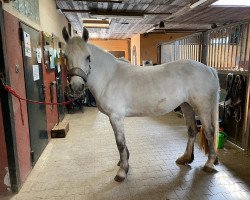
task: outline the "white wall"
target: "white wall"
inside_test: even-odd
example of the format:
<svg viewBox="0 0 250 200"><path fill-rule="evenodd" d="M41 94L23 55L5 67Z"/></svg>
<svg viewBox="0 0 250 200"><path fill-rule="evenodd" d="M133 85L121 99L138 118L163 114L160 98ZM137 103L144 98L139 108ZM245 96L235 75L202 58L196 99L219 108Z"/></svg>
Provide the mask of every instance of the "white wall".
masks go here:
<svg viewBox="0 0 250 200"><path fill-rule="evenodd" d="M3 9L8 12L20 19L22 21L36 29L40 31L43 31L52 34L52 33L59 38L60 41L64 41L61 32L63 27L68 25L68 22L65 16L56 10L56 5L55 0L39 0L40 23L41 24L38 24L32 21L25 16L24 16L20 14L12 7L12 3L3 3Z"/></svg>
<svg viewBox="0 0 250 200"><path fill-rule="evenodd" d="M50 34L54 33L53 34L58 37L60 41L64 41L64 40L61 33L64 26L66 26L67 28L68 22L66 18L63 14L56 10L56 5L55 0L40 0L39 5L40 17L40 21L41 27L44 32L48 32Z"/></svg>

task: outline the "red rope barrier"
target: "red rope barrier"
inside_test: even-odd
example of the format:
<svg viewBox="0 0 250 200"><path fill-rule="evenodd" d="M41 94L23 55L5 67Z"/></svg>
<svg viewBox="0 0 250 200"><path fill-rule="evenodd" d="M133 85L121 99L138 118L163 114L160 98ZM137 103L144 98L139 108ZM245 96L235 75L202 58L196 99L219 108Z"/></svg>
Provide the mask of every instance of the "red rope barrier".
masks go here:
<svg viewBox="0 0 250 200"><path fill-rule="evenodd" d="M37 104L54 105L66 105L78 99L79 97L76 98L68 101L58 103L58 102L53 103L51 102L43 102L31 100L21 97L12 87L5 84L3 84L5 90L14 96L18 99L20 108L22 124L24 125L24 120L22 108L22 102L20 101L25 101L29 103Z"/></svg>

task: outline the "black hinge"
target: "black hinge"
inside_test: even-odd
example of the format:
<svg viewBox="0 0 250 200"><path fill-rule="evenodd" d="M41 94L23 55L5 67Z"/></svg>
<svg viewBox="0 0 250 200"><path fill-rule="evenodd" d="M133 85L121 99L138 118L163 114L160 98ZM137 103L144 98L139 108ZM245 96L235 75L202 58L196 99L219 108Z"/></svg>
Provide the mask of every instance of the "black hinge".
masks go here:
<svg viewBox="0 0 250 200"><path fill-rule="evenodd" d="M19 31L19 37L20 41L24 41L23 30L20 26Z"/></svg>
<svg viewBox="0 0 250 200"><path fill-rule="evenodd" d="M5 77L3 72L0 72L0 83L1 85L5 85Z"/></svg>
<svg viewBox="0 0 250 200"><path fill-rule="evenodd" d="M34 165L35 160L34 157L34 151L32 149L30 153L31 155L31 160L33 167Z"/></svg>

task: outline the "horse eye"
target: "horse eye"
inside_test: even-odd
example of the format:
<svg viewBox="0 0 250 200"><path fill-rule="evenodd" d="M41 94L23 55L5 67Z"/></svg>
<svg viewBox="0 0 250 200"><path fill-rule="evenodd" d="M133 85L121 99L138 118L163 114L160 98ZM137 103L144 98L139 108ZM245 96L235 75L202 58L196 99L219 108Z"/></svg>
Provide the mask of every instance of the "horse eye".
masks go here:
<svg viewBox="0 0 250 200"><path fill-rule="evenodd" d="M88 59L90 63L90 56L91 55L87 56L87 61Z"/></svg>

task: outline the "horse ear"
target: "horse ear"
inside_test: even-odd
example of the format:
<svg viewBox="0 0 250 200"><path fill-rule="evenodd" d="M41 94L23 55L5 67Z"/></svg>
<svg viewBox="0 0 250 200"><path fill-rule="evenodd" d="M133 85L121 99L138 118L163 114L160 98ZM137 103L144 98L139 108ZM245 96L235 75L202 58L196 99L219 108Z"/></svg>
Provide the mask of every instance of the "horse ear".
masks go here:
<svg viewBox="0 0 250 200"><path fill-rule="evenodd" d="M83 38L85 42L87 42L89 38L89 34L88 30L84 27L83 28L82 38Z"/></svg>
<svg viewBox="0 0 250 200"><path fill-rule="evenodd" d="M62 31L62 34L65 41L68 42L69 38L69 35L65 26Z"/></svg>

